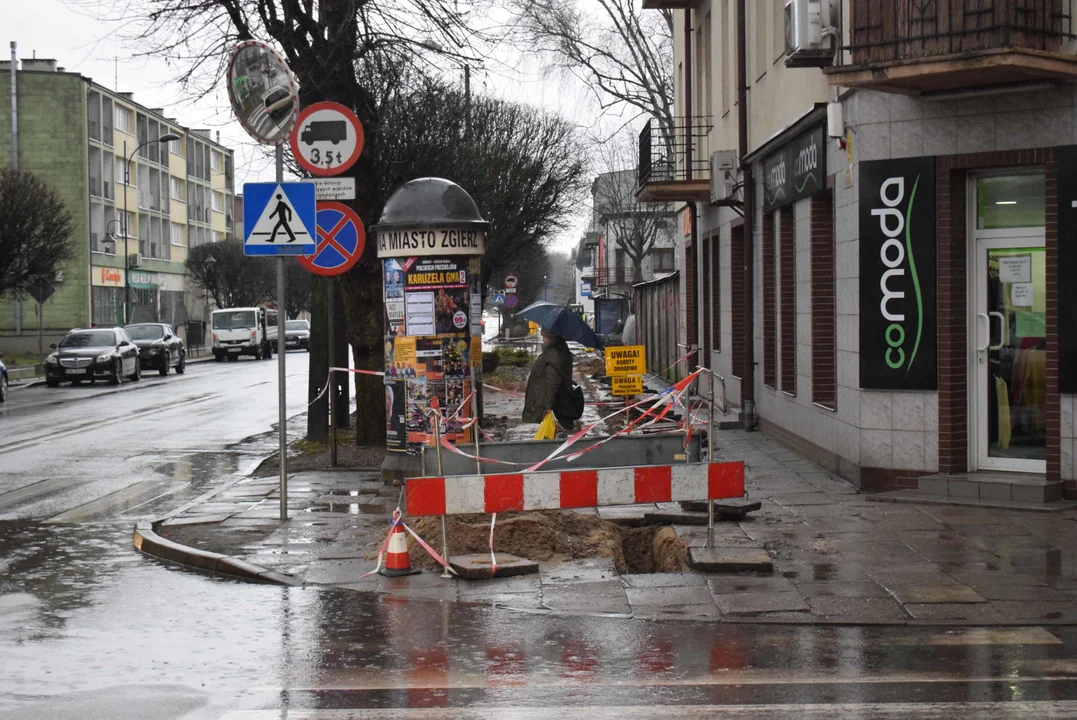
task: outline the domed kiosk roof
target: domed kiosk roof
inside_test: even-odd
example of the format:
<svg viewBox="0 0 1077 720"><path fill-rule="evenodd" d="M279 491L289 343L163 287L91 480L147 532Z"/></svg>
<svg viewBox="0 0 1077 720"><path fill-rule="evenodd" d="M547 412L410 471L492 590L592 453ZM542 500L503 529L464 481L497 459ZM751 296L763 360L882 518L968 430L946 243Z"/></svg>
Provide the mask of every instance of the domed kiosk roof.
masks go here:
<svg viewBox="0 0 1077 720"><path fill-rule="evenodd" d="M379 223L371 229L377 231L395 229L418 228L473 228L479 230L486 229L489 224L482 217L476 204L469 194L457 184L442 178L427 177L409 181L396 190L385 205Z"/></svg>

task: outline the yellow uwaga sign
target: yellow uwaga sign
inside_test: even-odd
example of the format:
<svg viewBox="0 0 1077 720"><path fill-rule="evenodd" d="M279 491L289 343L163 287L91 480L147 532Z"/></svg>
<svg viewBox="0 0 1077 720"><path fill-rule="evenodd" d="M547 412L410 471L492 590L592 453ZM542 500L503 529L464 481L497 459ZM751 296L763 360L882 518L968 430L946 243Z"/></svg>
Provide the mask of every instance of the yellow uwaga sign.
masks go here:
<svg viewBox="0 0 1077 720"><path fill-rule="evenodd" d="M620 376L612 377L612 395L619 396L631 396L643 394L643 389L642 376Z"/></svg>
<svg viewBox="0 0 1077 720"><path fill-rule="evenodd" d="M613 347L605 349L606 369L607 376L612 377L631 375L641 375L645 373L645 346L624 346L622 347Z"/></svg>

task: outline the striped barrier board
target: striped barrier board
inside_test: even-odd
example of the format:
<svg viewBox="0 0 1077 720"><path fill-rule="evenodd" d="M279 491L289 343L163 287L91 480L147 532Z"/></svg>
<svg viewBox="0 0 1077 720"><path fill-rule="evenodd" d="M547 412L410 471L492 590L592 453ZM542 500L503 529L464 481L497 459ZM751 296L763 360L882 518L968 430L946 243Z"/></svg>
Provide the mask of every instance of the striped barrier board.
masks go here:
<svg viewBox="0 0 1077 720"><path fill-rule="evenodd" d="M744 463L740 461L566 471L412 478L406 481L406 513L410 516L427 516L562 509L616 505L646 504L673 501L740 498L744 495Z"/></svg>

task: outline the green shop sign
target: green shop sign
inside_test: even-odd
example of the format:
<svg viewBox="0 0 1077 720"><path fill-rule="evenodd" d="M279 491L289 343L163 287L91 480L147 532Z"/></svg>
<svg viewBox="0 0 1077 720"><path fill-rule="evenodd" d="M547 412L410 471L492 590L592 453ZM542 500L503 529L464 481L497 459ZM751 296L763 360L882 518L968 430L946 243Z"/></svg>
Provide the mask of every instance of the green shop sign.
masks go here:
<svg viewBox="0 0 1077 720"><path fill-rule="evenodd" d="M824 126L820 125L797 136L781 148L765 158L763 163L764 179L764 211L769 212L808 196L825 187L826 169L826 151Z"/></svg>

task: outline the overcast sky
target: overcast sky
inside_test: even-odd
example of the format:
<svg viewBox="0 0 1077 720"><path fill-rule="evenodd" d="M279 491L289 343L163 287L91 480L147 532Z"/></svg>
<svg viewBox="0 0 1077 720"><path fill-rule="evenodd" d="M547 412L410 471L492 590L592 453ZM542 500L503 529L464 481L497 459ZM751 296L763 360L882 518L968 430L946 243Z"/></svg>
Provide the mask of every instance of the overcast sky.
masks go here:
<svg viewBox="0 0 1077 720"><path fill-rule="evenodd" d="M172 81L177 71L159 59L133 58L131 50L119 37L118 27L77 10L77 4L60 0L2 0L4 25L3 59L10 57L10 41L16 41L19 58L52 58L68 71L79 73L110 89L134 93L135 100L148 107L163 107L167 116L177 118L184 126L220 131L222 142L234 149L236 160L235 190L240 193L244 182L272 181L273 175L272 158L247 135L232 115L225 89L196 103L188 102ZM582 83L572 78L545 76L541 64L533 62L514 62L511 57L502 57L514 66L511 70L502 62L490 62L488 68L472 68L472 91L536 105L552 112L558 112L590 132L595 130L598 107L593 95ZM574 246L586 226L590 208L581 207L577 216L571 219L572 227L558 238L557 247L565 251Z"/></svg>

